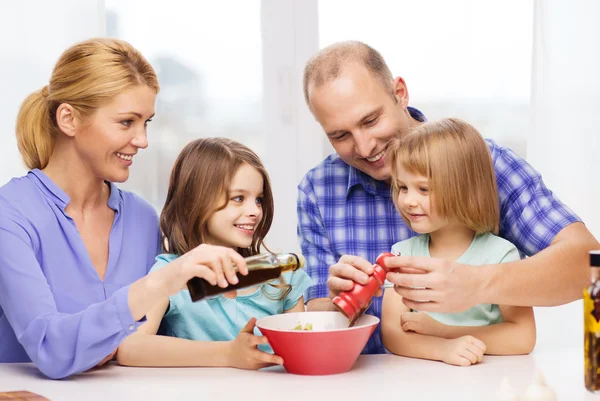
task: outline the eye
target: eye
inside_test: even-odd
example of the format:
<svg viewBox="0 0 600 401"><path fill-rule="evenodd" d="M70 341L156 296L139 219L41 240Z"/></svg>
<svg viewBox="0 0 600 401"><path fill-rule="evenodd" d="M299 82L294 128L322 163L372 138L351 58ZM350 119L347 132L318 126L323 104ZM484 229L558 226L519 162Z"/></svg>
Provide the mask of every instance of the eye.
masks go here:
<svg viewBox="0 0 600 401"><path fill-rule="evenodd" d="M263 197L258 197L256 200L256 204L260 205L261 206L262 206L264 199Z"/></svg>
<svg viewBox="0 0 600 401"><path fill-rule="evenodd" d="M425 187L420 187L419 190L423 193L429 193L429 188Z"/></svg>
<svg viewBox="0 0 600 401"><path fill-rule="evenodd" d="M242 203L244 201L244 197L241 195L237 195L239 196L236 196L230 199L233 201L238 203Z"/></svg>
<svg viewBox="0 0 600 401"><path fill-rule="evenodd" d="M377 117L370 119L364 122L364 125L368 127L375 125L378 121L378 117Z"/></svg>
<svg viewBox="0 0 600 401"><path fill-rule="evenodd" d="M120 125L121 124L126 127L130 127L133 123L133 120L131 119L127 120L124 120L120 121Z"/></svg>
<svg viewBox="0 0 600 401"><path fill-rule="evenodd" d="M401 185L398 187L400 192L405 192L407 191L407 187L403 185Z"/></svg>
<svg viewBox="0 0 600 401"><path fill-rule="evenodd" d="M150 123L152 120L153 119L149 119L145 121L144 126L147 127L148 123Z"/></svg>
<svg viewBox="0 0 600 401"><path fill-rule="evenodd" d="M346 131L345 133L343 133L335 137L330 138L335 141L340 141L346 138L348 134Z"/></svg>

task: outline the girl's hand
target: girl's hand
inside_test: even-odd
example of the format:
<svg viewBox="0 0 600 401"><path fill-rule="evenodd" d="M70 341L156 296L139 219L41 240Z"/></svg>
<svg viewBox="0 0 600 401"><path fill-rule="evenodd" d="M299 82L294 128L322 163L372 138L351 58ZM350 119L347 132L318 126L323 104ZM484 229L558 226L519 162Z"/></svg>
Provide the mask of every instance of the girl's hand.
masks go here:
<svg viewBox="0 0 600 401"><path fill-rule="evenodd" d="M470 336L465 336L454 339L451 339L446 341L442 354L441 360L448 364L460 366L468 366L476 364L482 361L486 348L485 344L477 338Z"/></svg>
<svg viewBox="0 0 600 401"><path fill-rule="evenodd" d="M237 266L237 270L243 275L247 275L248 272L244 258L236 252L230 248L225 247L202 244L183 255L164 268L150 274L149 277L153 275L158 285L162 286L167 296L174 295L186 286L187 282L191 279L195 277L203 278L212 285L217 285L222 288L226 288L230 284L237 284L239 280L233 267L233 263Z"/></svg>
<svg viewBox="0 0 600 401"><path fill-rule="evenodd" d="M255 370L270 366L283 364L283 359L279 356L270 354L262 351L256 347L260 344L265 344L268 342L265 336L255 336L253 332L255 325L256 319L252 317L240 332L236 339L230 342L229 363L230 366L243 369Z"/></svg>
<svg viewBox="0 0 600 401"><path fill-rule="evenodd" d="M443 333L445 325L437 321L427 314L422 312L406 312L401 314L401 326L404 331L410 331L425 335L440 337L445 337L444 333Z"/></svg>

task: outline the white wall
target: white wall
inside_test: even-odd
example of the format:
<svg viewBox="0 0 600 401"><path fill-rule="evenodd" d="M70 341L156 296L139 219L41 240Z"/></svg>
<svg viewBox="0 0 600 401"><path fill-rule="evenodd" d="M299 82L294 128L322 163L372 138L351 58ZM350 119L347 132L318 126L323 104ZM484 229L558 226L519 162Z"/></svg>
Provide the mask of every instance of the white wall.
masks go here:
<svg viewBox="0 0 600 401"><path fill-rule="evenodd" d="M100 11L100 4L98 0L23 0L0 3L0 47L1 51L0 76L0 132L0 185L4 185L12 177L22 175L27 171L18 152L14 130L17 113L21 102L29 93L42 87L48 83L54 65L63 50L75 42L102 34L104 30L103 15Z"/></svg>
<svg viewBox="0 0 600 401"><path fill-rule="evenodd" d="M272 228L266 242L273 251L300 251L296 234L297 216L296 211L297 185L307 171L317 165L329 152L324 139L325 135L305 105L302 88L302 77L304 66L310 57L318 51L318 33L317 0L262 0L263 75L264 89L264 118L266 142L266 150L263 160L272 182L275 202L275 215Z"/></svg>
<svg viewBox="0 0 600 401"><path fill-rule="evenodd" d="M570 2L559 0L537 0L535 4L534 45L531 108L532 123L527 145L527 160L541 172L547 185L584 220L591 232L598 238L600 234L600 142L597 138L600 125L600 45L600 3L592 0L581 0ZM582 338L583 312L581 300L558 308L537 308L539 347L581 345Z"/></svg>

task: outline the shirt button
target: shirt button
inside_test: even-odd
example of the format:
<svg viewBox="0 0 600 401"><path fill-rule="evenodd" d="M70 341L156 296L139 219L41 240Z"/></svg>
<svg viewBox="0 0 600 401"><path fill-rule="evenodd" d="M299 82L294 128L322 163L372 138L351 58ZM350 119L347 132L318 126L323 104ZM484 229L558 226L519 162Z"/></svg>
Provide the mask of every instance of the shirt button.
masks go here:
<svg viewBox="0 0 600 401"><path fill-rule="evenodd" d="M129 326L129 331L133 331L135 328L135 327L133 324Z"/></svg>

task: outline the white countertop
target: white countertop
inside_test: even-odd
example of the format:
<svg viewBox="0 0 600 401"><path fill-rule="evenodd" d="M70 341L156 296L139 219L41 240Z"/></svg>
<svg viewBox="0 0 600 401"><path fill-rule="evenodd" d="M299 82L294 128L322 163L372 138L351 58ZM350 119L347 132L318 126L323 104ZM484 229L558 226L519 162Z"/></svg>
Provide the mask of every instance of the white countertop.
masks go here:
<svg viewBox="0 0 600 401"><path fill-rule="evenodd" d="M60 381L46 380L32 364L0 364L0 391L28 390L55 401L136 400L191 400L291 401L295 400L314 401L382 400L423 401L451 400L470 401L495 401L495 394L503 376L508 376L515 389L522 395L538 367L557 393L559 401L600 400L600 396L585 391L583 372L583 351L579 349L566 350L537 352L527 356L497 357L486 356L482 364L469 367L454 367L442 363L387 355L361 356L352 370L344 374L329 376L301 376L288 374L281 368L271 368L261 371L247 371L232 369L192 368L175 369L129 368L113 365Z"/></svg>

